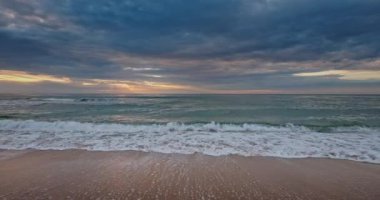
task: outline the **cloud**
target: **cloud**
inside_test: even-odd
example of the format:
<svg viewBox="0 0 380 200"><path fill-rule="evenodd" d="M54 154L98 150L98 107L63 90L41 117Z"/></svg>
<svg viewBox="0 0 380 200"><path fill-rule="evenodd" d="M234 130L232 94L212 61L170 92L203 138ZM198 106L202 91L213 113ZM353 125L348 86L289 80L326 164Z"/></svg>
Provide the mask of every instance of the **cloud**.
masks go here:
<svg viewBox="0 0 380 200"><path fill-rule="evenodd" d="M40 86L47 83L51 83L65 85L71 87L75 87L83 89L87 88L93 91L99 91L109 93L171 93L176 91L179 92L192 92L204 90L200 88L196 88L192 86L183 85L172 83L161 82L145 81L128 81L124 80L104 79L74 79L67 77L61 77L53 76L45 74L35 74L23 71L4 70L0 70L0 83L4 84L10 84L10 83L23 86L24 88L25 84L32 88L31 86Z"/></svg>
<svg viewBox="0 0 380 200"><path fill-rule="evenodd" d="M0 5L0 69L24 71L28 73L87 80L113 80L139 82L162 82L216 91L223 90L245 91L250 90L287 90L303 88L307 89L324 87L347 88L374 87L380 84L378 79L358 79L358 74L354 75L350 72L366 71L370 74L379 72L380 52L380 13L380 2L375 0L347 0L343 3L338 0L206 0L187 1L183 0L112 0L108 1L76 0L55 1L43 0L1 0ZM340 71L329 76L294 76L298 73ZM360 77L369 77L363 73Z"/></svg>
<svg viewBox="0 0 380 200"><path fill-rule="evenodd" d="M50 82L59 83L71 83L71 79L66 77L59 77L42 74L34 74L26 72L20 71L0 70L0 82L4 82L3 81L7 82L26 83Z"/></svg>
<svg viewBox="0 0 380 200"><path fill-rule="evenodd" d="M145 67L126 67L122 69L126 70L139 71L156 71L160 70L159 68Z"/></svg>
<svg viewBox="0 0 380 200"><path fill-rule="evenodd" d="M313 72L297 73L293 75L295 76L308 77L318 77L331 76L335 76L339 79L346 80L359 80L363 81L368 80L380 80L380 71L357 70L326 70L328 71Z"/></svg>
<svg viewBox="0 0 380 200"><path fill-rule="evenodd" d="M65 13L76 16L75 21L87 28L96 31L101 31L113 38L106 42L119 50L142 55L197 59L216 58L242 59L255 57L278 61L289 60L308 60L317 59L323 56L327 58L332 52L353 52L350 48L356 48L352 58L377 56L379 52L379 43L374 40L380 31L376 25L379 21L378 12L380 4L375 1L348 1L343 4L339 1L315 1L307 0L273 1L214 0L206 1L198 0L189 2L165 0L159 2L143 0L144 1L115 1L107 2L71 1L69 9Z"/></svg>

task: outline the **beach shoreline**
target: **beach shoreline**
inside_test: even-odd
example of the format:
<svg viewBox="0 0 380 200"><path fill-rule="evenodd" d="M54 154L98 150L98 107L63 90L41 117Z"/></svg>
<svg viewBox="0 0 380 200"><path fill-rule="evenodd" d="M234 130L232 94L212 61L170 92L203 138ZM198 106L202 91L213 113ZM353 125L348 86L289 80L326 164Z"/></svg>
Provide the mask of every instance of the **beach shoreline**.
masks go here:
<svg viewBox="0 0 380 200"><path fill-rule="evenodd" d="M201 154L193 154L189 155L152 153L133 151L97 152L81 150L26 150L20 151L0 150L0 199L7 199L152 199L380 199L380 165L352 161L316 158L306 158L294 159L267 157L215 156L209 156Z"/></svg>

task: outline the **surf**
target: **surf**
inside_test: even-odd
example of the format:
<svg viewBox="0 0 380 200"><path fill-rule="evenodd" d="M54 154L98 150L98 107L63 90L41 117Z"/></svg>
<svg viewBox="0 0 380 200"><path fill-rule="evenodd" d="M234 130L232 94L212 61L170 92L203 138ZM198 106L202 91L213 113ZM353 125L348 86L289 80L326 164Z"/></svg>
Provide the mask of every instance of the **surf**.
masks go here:
<svg viewBox="0 0 380 200"><path fill-rule="evenodd" d="M241 124L215 123L192 123L188 124L173 122L162 124L128 124L106 123L87 123L71 121L45 121L0 119L0 149L10 149L15 150L30 149L49 150L82 149L92 151L120 151L131 150L149 152L188 154L199 153L215 156L230 155L253 156L265 156L289 158L306 158L310 157L340 159L352 160L361 162L380 163L380 130L375 127L360 127L356 126L340 127L331 127L328 132L320 132L308 127L289 124L281 126L275 126L249 123Z"/></svg>

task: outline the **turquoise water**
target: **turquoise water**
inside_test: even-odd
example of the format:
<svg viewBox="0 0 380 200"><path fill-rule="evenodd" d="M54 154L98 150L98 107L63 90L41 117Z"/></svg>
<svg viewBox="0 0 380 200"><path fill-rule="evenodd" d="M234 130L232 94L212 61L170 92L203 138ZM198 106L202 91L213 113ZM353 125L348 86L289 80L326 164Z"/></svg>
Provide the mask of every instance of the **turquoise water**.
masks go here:
<svg viewBox="0 0 380 200"><path fill-rule="evenodd" d="M81 149L106 151L131 150L167 153L193 153L198 152L214 156L234 154L246 156L309 157L323 157L380 163L380 96L372 95L177 95L155 96L82 96L69 95L65 96L31 96L27 97L0 96L0 149Z"/></svg>

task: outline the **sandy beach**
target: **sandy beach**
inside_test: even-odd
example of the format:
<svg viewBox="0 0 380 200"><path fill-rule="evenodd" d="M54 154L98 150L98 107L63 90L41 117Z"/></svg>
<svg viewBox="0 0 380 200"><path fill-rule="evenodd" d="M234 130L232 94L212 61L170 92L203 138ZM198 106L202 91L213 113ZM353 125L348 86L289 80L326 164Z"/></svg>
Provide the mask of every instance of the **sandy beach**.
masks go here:
<svg viewBox="0 0 380 200"><path fill-rule="evenodd" d="M56 151L7 151L0 151L0 199L7 199L380 199L380 165L341 160L323 159L290 159L263 157L220 156L215 157L198 154L187 155L150 153L128 151L122 152L95 152L74 150Z"/></svg>

